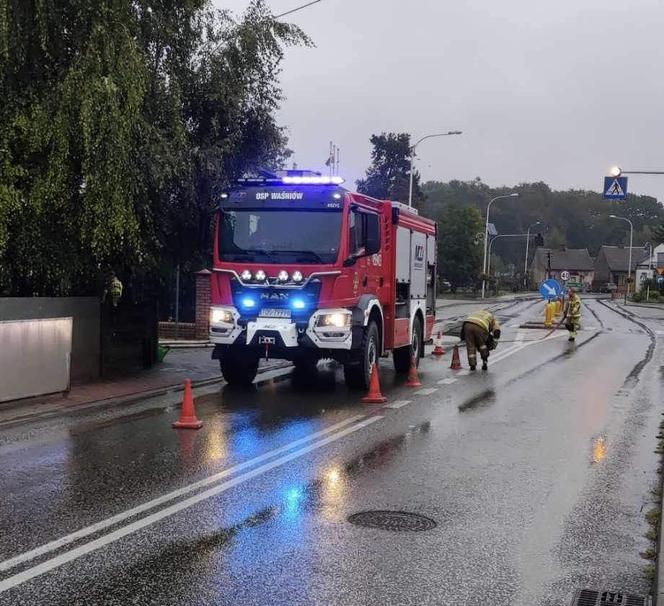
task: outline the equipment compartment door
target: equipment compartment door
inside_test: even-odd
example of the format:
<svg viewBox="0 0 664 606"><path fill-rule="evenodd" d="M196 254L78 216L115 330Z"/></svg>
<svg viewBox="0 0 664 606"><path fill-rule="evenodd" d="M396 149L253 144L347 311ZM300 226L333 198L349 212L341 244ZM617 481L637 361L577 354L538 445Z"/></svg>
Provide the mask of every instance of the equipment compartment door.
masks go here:
<svg viewBox="0 0 664 606"><path fill-rule="evenodd" d="M427 270L427 249L426 234L413 231L411 239L411 286L410 291L411 299L424 299L426 296Z"/></svg>

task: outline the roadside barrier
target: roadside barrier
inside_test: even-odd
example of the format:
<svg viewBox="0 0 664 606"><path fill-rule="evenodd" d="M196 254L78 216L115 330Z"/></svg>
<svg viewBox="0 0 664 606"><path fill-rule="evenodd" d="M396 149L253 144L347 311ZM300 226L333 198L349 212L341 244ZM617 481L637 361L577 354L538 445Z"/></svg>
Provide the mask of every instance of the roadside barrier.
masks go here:
<svg viewBox="0 0 664 606"><path fill-rule="evenodd" d="M443 346L442 341L442 331L438 331L437 336L434 341L434 348L432 352L432 356L441 356L446 353Z"/></svg>
<svg viewBox="0 0 664 606"><path fill-rule="evenodd" d="M409 387L420 387L422 384L419 379L416 361L416 357L413 355L411 358L407 381L405 385Z"/></svg>
<svg viewBox="0 0 664 606"><path fill-rule="evenodd" d="M203 424L196 416L191 384L191 379L185 379L185 385L182 406L180 418L172 426L177 429L200 429Z"/></svg>
<svg viewBox="0 0 664 606"><path fill-rule="evenodd" d="M382 395L380 388L378 365L377 363L372 365L369 390L366 396L362 398L361 403L374 404L385 403L388 399Z"/></svg>
<svg viewBox="0 0 664 606"><path fill-rule="evenodd" d="M454 346L452 359L451 362L450 369L457 370L462 368L460 360L459 351L459 347L456 343Z"/></svg>

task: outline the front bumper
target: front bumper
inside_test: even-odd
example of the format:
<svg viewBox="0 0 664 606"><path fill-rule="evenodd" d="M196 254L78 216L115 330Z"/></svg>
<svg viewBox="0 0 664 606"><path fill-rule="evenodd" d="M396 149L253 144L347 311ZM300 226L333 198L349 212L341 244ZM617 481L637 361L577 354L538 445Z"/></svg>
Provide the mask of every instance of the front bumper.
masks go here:
<svg viewBox="0 0 664 606"><path fill-rule="evenodd" d="M353 334L357 334L352 325L350 311L345 309L326 309L316 310L306 322L296 321L290 318L259 317L243 322L237 308L229 306L216 306L211 309L210 334L210 341L215 344L231 346L266 347L281 349L294 349L300 347L333 350L352 350L354 341ZM319 321L322 316L340 314L349 318L344 326L321 325ZM225 314L227 321L232 315L232 321L220 322L213 322L214 310L229 312Z"/></svg>

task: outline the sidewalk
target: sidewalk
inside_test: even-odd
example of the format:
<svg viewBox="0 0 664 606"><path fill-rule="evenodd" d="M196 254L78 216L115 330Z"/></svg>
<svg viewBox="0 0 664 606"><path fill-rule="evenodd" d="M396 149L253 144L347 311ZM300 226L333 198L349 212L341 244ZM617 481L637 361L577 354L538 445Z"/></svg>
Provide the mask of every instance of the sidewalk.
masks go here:
<svg viewBox="0 0 664 606"><path fill-rule="evenodd" d="M183 349L174 349L169 352L163 362L148 370L142 371L132 376L103 380L93 383L73 385L68 393L8 402L0 404L0 424L12 423L37 417L41 418L72 411L105 405L111 406L182 389L184 380L189 378L195 386L223 382L218 360L211 360L211 350L205 347L197 348L190 347ZM259 373L288 365L283 361L275 360L266 363L262 360Z"/></svg>

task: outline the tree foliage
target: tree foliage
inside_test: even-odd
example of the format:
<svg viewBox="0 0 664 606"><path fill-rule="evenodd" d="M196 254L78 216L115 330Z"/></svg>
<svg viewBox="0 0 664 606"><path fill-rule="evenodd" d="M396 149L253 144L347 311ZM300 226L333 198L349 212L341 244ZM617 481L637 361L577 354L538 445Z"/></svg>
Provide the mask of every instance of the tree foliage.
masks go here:
<svg viewBox="0 0 664 606"><path fill-rule="evenodd" d="M406 133L383 133L379 135L372 135L370 141L373 147L371 155L372 162L366 172L366 177L357 181L357 191L378 199L388 199L407 203L409 196L410 164L411 151L410 142L410 135ZM419 202L422 198L419 173L413 172L413 200Z"/></svg>
<svg viewBox="0 0 664 606"><path fill-rule="evenodd" d="M73 0L65 4L49 0L0 0L0 165L0 293L39 295L93 292L107 269L123 272L156 271L161 263L199 263L209 251L210 221L217 190L242 173L263 166L280 166L288 154L286 136L274 118L282 97L277 78L285 47L310 42L296 26L275 21L262 0L253 0L239 21L228 12L212 10L209 0L137 0L131 3L114 0Z"/></svg>
<svg viewBox="0 0 664 606"><path fill-rule="evenodd" d="M484 225L478 209L469 206L465 207L453 205L444 208L439 218L438 257L439 274L451 283L453 287L472 285L480 273L483 252L482 241L477 236L483 232Z"/></svg>

